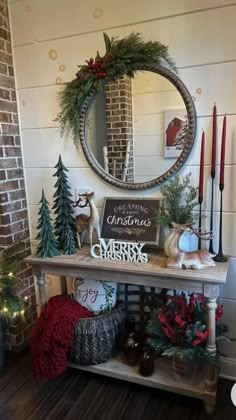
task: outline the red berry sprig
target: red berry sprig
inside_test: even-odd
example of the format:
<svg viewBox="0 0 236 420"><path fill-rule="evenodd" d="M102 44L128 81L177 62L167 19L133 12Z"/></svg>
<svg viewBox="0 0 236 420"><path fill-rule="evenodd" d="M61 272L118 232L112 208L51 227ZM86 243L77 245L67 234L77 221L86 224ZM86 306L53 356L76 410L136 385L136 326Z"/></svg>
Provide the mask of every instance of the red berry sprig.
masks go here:
<svg viewBox="0 0 236 420"><path fill-rule="evenodd" d="M95 77L102 78L103 78L107 76L107 72L103 70L105 69L105 67L103 62L102 59L98 59L94 61L93 58L90 58L90 60L86 62L88 63L87 68L87 69L89 73L92 73L97 76Z"/></svg>

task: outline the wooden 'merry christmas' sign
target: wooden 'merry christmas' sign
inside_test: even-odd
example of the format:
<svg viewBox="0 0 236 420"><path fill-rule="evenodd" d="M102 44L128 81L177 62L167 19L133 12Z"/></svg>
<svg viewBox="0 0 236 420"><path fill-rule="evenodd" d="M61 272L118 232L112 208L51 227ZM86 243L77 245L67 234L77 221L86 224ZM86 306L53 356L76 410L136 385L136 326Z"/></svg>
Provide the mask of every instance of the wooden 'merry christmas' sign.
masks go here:
<svg viewBox="0 0 236 420"><path fill-rule="evenodd" d="M99 238L99 244L92 245L91 252L92 257L96 258L112 260L120 261L135 262L144 262L144 263L148 262L148 257L147 253L142 253L142 249L145 244L143 243L136 243L119 241L112 239L106 242L103 238Z"/></svg>

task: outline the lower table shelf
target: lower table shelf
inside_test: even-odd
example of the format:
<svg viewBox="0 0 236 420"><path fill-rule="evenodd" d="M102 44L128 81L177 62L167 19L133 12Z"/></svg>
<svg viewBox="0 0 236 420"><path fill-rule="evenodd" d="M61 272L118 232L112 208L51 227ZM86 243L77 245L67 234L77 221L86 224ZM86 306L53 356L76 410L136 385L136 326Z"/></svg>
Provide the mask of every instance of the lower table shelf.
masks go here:
<svg viewBox="0 0 236 420"><path fill-rule="evenodd" d="M68 362L68 366L81 370L110 377L135 383L176 393L197 398L202 399L204 394L204 384L203 380L196 385L186 383L178 382L173 378L170 362L171 361L160 358L155 361L155 370L153 375L149 377L143 377L138 372L138 367L131 367L123 363L121 357L119 356L113 359L112 359L105 363L91 366L83 366L72 362Z"/></svg>

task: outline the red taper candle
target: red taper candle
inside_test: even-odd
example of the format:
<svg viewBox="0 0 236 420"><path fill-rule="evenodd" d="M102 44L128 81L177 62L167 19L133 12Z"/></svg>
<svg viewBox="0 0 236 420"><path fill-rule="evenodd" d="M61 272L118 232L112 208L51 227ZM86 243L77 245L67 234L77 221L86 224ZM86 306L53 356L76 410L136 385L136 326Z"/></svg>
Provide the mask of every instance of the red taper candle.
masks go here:
<svg viewBox="0 0 236 420"><path fill-rule="evenodd" d="M214 103L213 114L213 120L212 139L212 150L211 169L211 177L213 178L215 177L216 159L216 146L217 128L217 109L215 104Z"/></svg>
<svg viewBox="0 0 236 420"><path fill-rule="evenodd" d="M220 185L223 186L224 184L224 177L225 159L225 153L226 135L226 116L224 116L223 122L222 137L221 150L220 167Z"/></svg>
<svg viewBox="0 0 236 420"><path fill-rule="evenodd" d="M204 162L205 144L205 134L203 130L202 135L201 146L200 163L199 181L199 202L202 202L203 200L203 195L204 177Z"/></svg>

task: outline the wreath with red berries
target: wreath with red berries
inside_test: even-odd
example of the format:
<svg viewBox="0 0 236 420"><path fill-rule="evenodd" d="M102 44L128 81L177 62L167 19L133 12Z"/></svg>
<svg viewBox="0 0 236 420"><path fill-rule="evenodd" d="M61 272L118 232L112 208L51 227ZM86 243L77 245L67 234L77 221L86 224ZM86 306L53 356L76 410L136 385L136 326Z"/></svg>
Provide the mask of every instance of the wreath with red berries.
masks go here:
<svg viewBox="0 0 236 420"><path fill-rule="evenodd" d="M125 75L133 78L137 70L139 65L155 66L155 64L167 63L171 68L176 70L173 61L170 57L168 51L168 47L157 41L145 41L142 37L140 33L132 33L125 38L121 39L110 37L104 33L105 50L105 55L101 57L98 51L95 59L91 58L86 61L86 65L79 66L80 70L76 74L76 78L67 84L59 94L60 112L57 119L60 124L62 135L68 125L72 130L72 134L75 145L78 145L79 131L79 127L81 111L86 100L92 91L99 91L104 90L105 83Z"/></svg>

